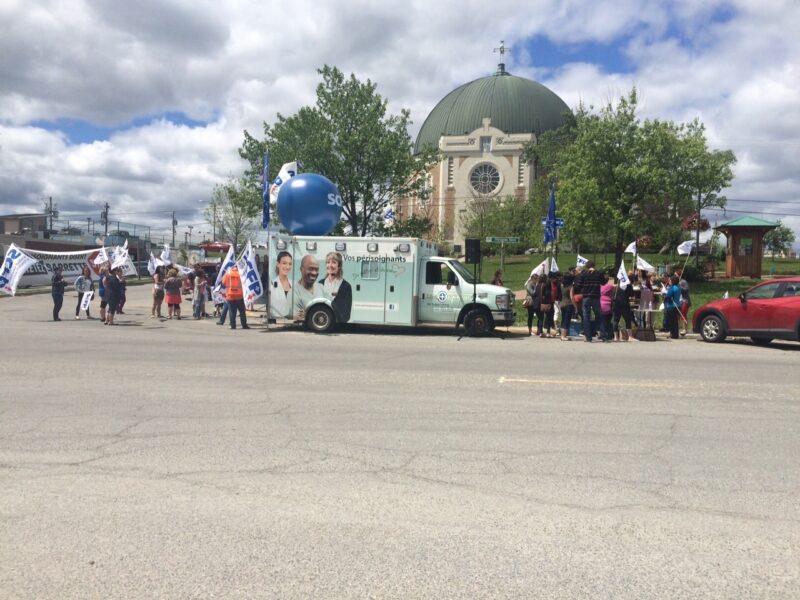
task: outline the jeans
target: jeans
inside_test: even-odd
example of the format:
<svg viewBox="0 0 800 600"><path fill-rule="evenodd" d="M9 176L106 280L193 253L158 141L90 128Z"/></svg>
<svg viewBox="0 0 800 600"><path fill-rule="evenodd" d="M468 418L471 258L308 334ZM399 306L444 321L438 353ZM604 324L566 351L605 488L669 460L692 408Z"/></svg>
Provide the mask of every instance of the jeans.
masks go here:
<svg viewBox="0 0 800 600"><path fill-rule="evenodd" d="M599 331L601 340L607 340L605 321L602 317L600 307L600 299L593 297L588 298L584 297L582 303L583 324L584 336L587 341L591 341L594 331ZM590 319L593 311L594 320Z"/></svg>
<svg viewBox="0 0 800 600"><path fill-rule="evenodd" d="M570 303L570 304L561 308L561 329L566 332L565 337L569 336L571 322L574 312L574 305Z"/></svg>
<svg viewBox="0 0 800 600"><path fill-rule="evenodd" d="M200 319L203 315L205 308L205 299L204 297L198 300L195 300L193 307L193 315L195 319Z"/></svg>
<svg viewBox="0 0 800 600"><path fill-rule="evenodd" d="M229 310L229 304L227 300L223 302L218 322L220 325L224 324L228 314Z"/></svg>
<svg viewBox="0 0 800 600"><path fill-rule="evenodd" d="M54 305L53 310L53 320L59 320L59 313L62 307L63 303L63 294L52 294L53 301Z"/></svg>
<svg viewBox="0 0 800 600"><path fill-rule="evenodd" d="M236 323L235 325L237 310L239 313L240 323L242 327L247 327L246 312L244 301L243 299L237 299L235 300L229 300L228 303L230 310L230 327L236 329Z"/></svg>

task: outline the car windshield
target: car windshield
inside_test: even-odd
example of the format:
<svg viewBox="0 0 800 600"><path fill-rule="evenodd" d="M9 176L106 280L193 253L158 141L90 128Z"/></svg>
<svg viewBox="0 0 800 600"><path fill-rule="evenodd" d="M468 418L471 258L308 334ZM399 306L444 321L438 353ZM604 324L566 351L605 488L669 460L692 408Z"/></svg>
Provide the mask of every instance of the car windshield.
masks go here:
<svg viewBox="0 0 800 600"><path fill-rule="evenodd" d="M452 260L447 262L452 269L452 270L459 274L460 276L466 283L471 284L475 283L475 280L473 276L458 260Z"/></svg>

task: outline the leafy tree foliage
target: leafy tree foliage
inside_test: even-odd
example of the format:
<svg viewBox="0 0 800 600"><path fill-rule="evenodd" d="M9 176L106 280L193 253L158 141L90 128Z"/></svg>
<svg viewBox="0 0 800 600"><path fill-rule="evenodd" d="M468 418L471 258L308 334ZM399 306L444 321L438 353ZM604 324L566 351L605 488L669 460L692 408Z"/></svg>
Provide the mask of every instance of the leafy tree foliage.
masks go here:
<svg viewBox="0 0 800 600"><path fill-rule="evenodd" d="M264 140L258 140L245 130L240 155L251 163L246 176L254 185L260 180L265 150L270 153L270 177L274 178L283 163L299 159L303 161L305 170L326 176L337 185L343 200L343 216L352 235L367 235L380 226L387 205L392 198L412 195L425 185L425 170L433 163L434 152L430 149L417 156L412 154L412 140L407 131L411 114L405 109L398 115L387 115L387 101L376 93L376 85L369 80L361 82L352 73L348 79L337 68L326 66L319 70L323 81L318 85L316 105L303 107L292 117L278 116L278 121L272 127L264 122Z"/></svg>
<svg viewBox="0 0 800 600"><path fill-rule="evenodd" d="M542 227L540 223L541 216L546 212L541 198L533 194L523 201L511 196L500 199L485 197L477 197L468 204L467 211L463 217L463 224L466 238L477 238L483 240L488 236L497 237L517 237L521 240L518 245L509 250L514 251L520 251L533 246L542 245Z"/></svg>
<svg viewBox="0 0 800 600"><path fill-rule="evenodd" d="M204 211L206 220L210 223L215 222L218 228L218 238L232 244L236 252L244 245L254 229L261 210L261 200L260 191L249 182L241 179L231 179L224 184L215 186L211 200Z"/></svg>
<svg viewBox="0 0 800 600"><path fill-rule="evenodd" d="M778 221L779 225L778 227L766 233L764 237L764 246L771 254L773 261L777 254L783 253L789 251L795 241L795 235L792 229Z"/></svg>
<svg viewBox="0 0 800 600"><path fill-rule="evenodd" d="M567 124L557 131L545 133L537 144L526 148L527 157L546 173L548 179L557 183L560 216L565 218L566 226L561 232L578 247L596 243L600 240L614 248L616 265L620 263L625 245L648 233L658 243L675 247L682 239L681 221L690 213L710 206L724 206L725 200L718 192L730 184L735 156L729 151L708 151L703 125L696 121L682 125L656 120L640 121L636 115L637 95L634 89L614 106L610 103L595 113L591 107L581 105Z"/></svg>

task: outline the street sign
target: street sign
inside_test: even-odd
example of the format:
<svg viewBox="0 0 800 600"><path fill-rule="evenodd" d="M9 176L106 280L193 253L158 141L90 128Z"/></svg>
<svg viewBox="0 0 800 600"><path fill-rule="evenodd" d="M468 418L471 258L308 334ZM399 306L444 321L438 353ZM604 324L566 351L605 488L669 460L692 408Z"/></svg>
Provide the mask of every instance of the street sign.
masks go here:
<svg viewBox="0 0 800 600"><path fill-rule="evenodd" d="M562 228L566 225L564 219L560 218L556 218L555 220L555 224L556 228ZM547 219L548 218L544 217L540 220L542 225L547 225Z"/></svg>
<svg viewBox="0 0 800 600"><path fill-rule="evenodd" d="M519 237L487 237L485 242L492 243L519 243Z"/></svg>

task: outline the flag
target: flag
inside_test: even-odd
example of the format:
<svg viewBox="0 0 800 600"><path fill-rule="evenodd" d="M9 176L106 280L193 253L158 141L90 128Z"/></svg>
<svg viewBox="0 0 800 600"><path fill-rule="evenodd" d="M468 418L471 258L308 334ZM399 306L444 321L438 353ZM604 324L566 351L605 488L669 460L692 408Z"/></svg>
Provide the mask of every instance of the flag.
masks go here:
<svg viewBox="0 0 800 600"><path fill-rule="evenodd" d="M0 290L12 296L15 295L17 286L21 277L31 266L35 265L38 261L25 253L13 243L11 243L6 253L0 269Z"/></svg>
<svg viewBox="0 0 800 600"><path fill-rule="evenodd" d="M546 259L531 271L531 275L537 275L541 276L547 274L548 270L548 260Z"/></svg>
<svg viewBox="0 0 800 600"><path fill-rule="evenodd" d="M550 272L556 273L560 271L559 270L555 257L552 257L551 260L550 268Z"/></svg>
<svg viewBox="0 0 800 600"><path fill-rule="evenodd" d="M577 257L576 266L578 267L582 267L590 260L578 254Z"/></svg>
<svg viewBox="0 0 800 600"><path fill-rule="evenodd" d="M728 299L729 297L729 292L726 290L723 295L723 299Z"/></svg>
<svg viewBox="0 0 800 600"><path fill-rule="evenodd" d="M627 246L624 252L627 253L637 254L637 246L636 241L634 241Z"/></svg>
<svg viewBox="0 0 800 600"><path fill-rule="evenodd" d="M89 290L90 291L83 292L80 307L80 309L85 311L89 309L89 306L93 295L93 291Z"/></svg>
<svg viewBox="0 0 800 600"><path fill-rule="evenodd" d="M391 227L395 222L395 216L393 210L389 207L386 212L384 216L384 223L386 227Z"/></svg>
<svg viewBox="0 0 800 600"><path fill-rule="evenodd" d="M256 266L256 256L249 239L246 248L238 264L243 287L245 304L250 305L264 293L263 286L260 275Z"/></svg>
<svg viewBox="0 0 800 600"><path fill-rule="evenodd" d="M265 152L264 157L262 177L262 228L267 229L269 225L270 215L270 191L268 170L269 162L269 154Z"/></svg>
<svg viewBox="0 0 800 600"><path fill-rule="evenodd" d="M286 163L281 167L278 175L270 187L270 202L276 202L279 191L282 185L297 174L298 164L303 165L298 161Z"/></svg>
<svg viewBox="0 0 800 600"><path fill-rule="evenodd" d="M111 268L112 270L119 267L124 267L128 261L128 253L127 248L123 247L116 247L112 254L112 259Z"/></svg>
<svg viewBox="0 0 800 600"><path fill-rule="evenodd" d="M150 275L153 276L156 270L157 264L156 266L155 260L156 260L152 252L151 251L150 255L147 268Z"/></svg>
<svg viewBox="0 0 800 600"><path fill-rule="evenodd" d="M695 240L687 240L682 243L677 247L677 251L679 255L690 255L696 243Z"/></svg>
<svg viewBox="0 0 800 600"><path fill-rule="evenodd" d="M93 262L96 265L101 265L109 261L109 257L105 248L105 247L99 249L99 251Z"/></svg>
<svg viewBox="0 0 800 600"><path fill-rule="evenodd" d="M641 256L637 256L637 269L650 272L654 272L657 270L653 266L646 262Z"/></svg>
<svg viewBox="0 0 800 600"><path fill-rule="evenodd" d="M630 280L627 275L624 264L624 260L623 260L618 271L617 276L618 282L619 280L619 285L621 289L625 290L630 283Z"/></svg>
<svg viewBox="0 0 800 600"><path fill-rule="evenodd" d="M169 244L165 244L160 257L164 265L168 265L172 264L171 251Z"/></svg>
<svg viewBox="0 0 800 600"><path fill-rule="evenodd" d="M236 262L233 245L231 245L221 265L214 287L216 287L220 285L225 274Z"/></svg>
<svg viewBox="0 0 800 600"><path fill-rule="evenodd" d="M547 215L545 222L544 235L544 241L545 245L556 240L557 239L556 216L556 208L555 191L552 185L550 189L549 205Z"/></svg>

